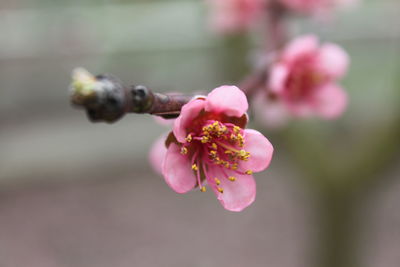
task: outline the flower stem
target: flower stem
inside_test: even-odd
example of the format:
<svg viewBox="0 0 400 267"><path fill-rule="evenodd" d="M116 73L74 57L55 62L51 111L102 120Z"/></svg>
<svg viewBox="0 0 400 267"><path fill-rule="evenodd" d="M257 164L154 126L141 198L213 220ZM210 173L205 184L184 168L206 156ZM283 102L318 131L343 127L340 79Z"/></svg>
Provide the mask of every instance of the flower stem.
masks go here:
<svg viewBox="0 0 400 267"><path fill-rule="evenodd" d="M266 29L267 33L266 48L267 52L275 51L279 50L284 46L288 39L287 26L287 18L288 10L278 1L274 0L269 3L269 5L266 10L267 14L267 25Z"/></svg>

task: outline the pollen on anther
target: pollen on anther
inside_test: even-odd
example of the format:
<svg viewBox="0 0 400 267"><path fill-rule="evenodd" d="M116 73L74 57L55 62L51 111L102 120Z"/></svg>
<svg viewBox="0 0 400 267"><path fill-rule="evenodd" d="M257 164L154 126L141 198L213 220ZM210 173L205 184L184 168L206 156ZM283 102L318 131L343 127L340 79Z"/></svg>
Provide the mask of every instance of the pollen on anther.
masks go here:
<svg viewBox="0 0 400 267"><path fill-rule="evenodd" d="M212 143L211 147L215 150L217 150L217 148L218 148L216 143Z"/></svg>
<svg viewBox="0 0 400 267"><path fill-rule="evenodd" d="M253 171L252 170L248 170L245 172L248 176L249 175L253 174Z"/></svg>
<svg viewBox="0 0 400 267"><path fill-rule="evenodd" d="M185 154L184 155L188 153L188 149L186 147L182 147L181 150L181 154Z"/></svg>
<svg viewBox="0 0 400 267"><path fill-rule="evenodd" d="M232 176L231 177L230 175L229 180L233 182L236 181L236 177Z"/></svg>
<svg viewBox="0 0 400 267"><path fill-rule="evenodd" d="M201 192L206 192L206 188L207 187L203 186L200 188Z"/></svg>
<svg viewBox="0 0 400 267"><path fill-rule="evenodd" d="M209 142L209 138L207 136L203 136L201 140L202 143L206 143Z"/></svg>
<svg viewBox="0 0 400 267"><path fill-rule="evenodd" d="M198 169L197 164L193 164L192 166L192 170L197 171L198 171Z"/></svg>
<svg viewBox="0 0 400 267"><path fill-rule="evenodd" d="M190 133L186 138L186 141L190 143L192 141L192 137Z"/></svg>
<svg viewBox="0 0 400 267"><path fill-rule="evenodd" d="M219 184L220 186L221 182L218 178L214 178L215 181L218 186Z"/></svg>
<svg viewBox="0 0 400 267"><path fill-rule="evenodd" d="M219 187L217 187L217 191L221 193L225 192L224 191L223 188Z"/></svg>

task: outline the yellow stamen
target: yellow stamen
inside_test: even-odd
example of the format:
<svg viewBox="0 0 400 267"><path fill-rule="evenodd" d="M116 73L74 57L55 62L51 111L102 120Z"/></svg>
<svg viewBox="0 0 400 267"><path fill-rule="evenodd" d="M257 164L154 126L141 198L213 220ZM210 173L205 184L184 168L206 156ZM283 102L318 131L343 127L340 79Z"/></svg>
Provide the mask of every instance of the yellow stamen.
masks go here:
<svg viewBox="0 0 400 267"><path fill-rule="evenodd" d="M206 192L206 188L207 187L203 186L200 188L201 192Z"/></svg>
<svg viewBox="0 0 400 267"><path fill-rule="evenodd" d="M223 193L224 192L223 188L219 187L217 187L218 192Z"/></svg>
<svg viewBox="0 0 400 267"><path fill-rule="evenodd" d="M252 170L248 170L245 172L248 176L249 175L253 174L253 171Z"/></svg>
<svg viewBox="0 0 400 267"><path fill-rule="evenodd" d="M239 133L237 137L238 137L239 146L242 147L244 146L244 137L240 134Z"/></svg>
<svg viewBox="0 0 400 267"><path fill-rule="evenodd" d="M239 164L235 163L231 165L231 169L233 170L237 170L238 166L238 165Z"/></svg>
<svg viewBox="0 0 400 267"><path fill-rule="evenodd" d="M232 176L231 177L230 175L229 180L233 182L236 181L236 177Z"/></svg>
<svg viewBox="0 0 400 267"><path fill-rule="evenodd" d="M197 171L198 171L198 167L197 164L193 164L192 166L192 170Z"/></svg>
<svg viewBox="0 0 400 267"><path fill-rule="evenodd" d="M214 150L218 150L216 149L218 148L216 143L212 143L212 145L211 145Z"/></svg>
<svg viewBox="0 0 400 267"><path fill-rule="evenodd" d="M240 158L241 159L247 161L250 156L250 153L245 151L246 150L240 150L238 154L239 154Z"/></svg>
<svg viewBox="0 0 400 267"><path fill-rule="evenodd" d="M221 182L218 178L214 178L215 181L218 186L219 184L220 186Z"/></svg>
<svg viewBox="0 0 400 267"><path fill-rule="evenodd" d="M186 147L182 147L181 150L181 154L185 154L184 155L188 153L188 149Z"/></svg>
<svg viewBox="0 0 400 267"><path fill-rule="evenodd" d="M217 151L212 151L214 150L210 151L209 156L210 154L211 159L216 159L217 157Z"/></svg>
<svg viewBox="0 0 400 267"><path fill-rule="evenodd" d="M241 128L237 126L234 126L233 129L234 133L237 134L240 132Z"/></svg>
<svg viewBox="0 0 400 267"><path fill-rule="evenodd" d="M186 141L190 143L192 141L192 137L190 133L186 138Z"/></svg>
<svg viewBox="0 0 400 267"><path fill-rule="evenodd" d="M201 140L202 143L206 143L209 142L209 138L207 136L203 136Z"/></svg>

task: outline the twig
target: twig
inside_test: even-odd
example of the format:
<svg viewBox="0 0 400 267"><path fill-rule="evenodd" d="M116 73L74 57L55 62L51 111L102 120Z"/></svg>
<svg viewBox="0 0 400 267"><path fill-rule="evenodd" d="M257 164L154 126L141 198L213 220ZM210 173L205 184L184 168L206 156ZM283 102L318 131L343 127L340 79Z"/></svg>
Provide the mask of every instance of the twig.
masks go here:
<svg viewBox="0 0 400 267"><path fill-rule="evenodd" d="M118 120L127 113L146 113L161 116L165 118L174 118L178 116L182 106L192 99L193 95L172 94L174 95L155 93L146 87L141 85L135 86L125 87L119 79L109 74L94 76L84 69L79 68L73 71L73 82L70 88L71 93L70 98L72 104L77 107L84 108L88 115L89 119L93 122L105 122L112 123Z"/></svg>

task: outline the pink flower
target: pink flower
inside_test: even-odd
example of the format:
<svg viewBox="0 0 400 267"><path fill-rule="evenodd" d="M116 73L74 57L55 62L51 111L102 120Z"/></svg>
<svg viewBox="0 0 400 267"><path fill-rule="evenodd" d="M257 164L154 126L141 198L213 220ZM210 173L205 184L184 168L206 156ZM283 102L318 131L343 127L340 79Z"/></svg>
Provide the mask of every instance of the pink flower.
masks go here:
<svg viewBox="0 0 400 267"><path fill-rule="evenodd" d="M280 57L272 67L268 86L269 88L269 97L282 102L293 116L305 116L316 115L323 118L330 119L336 118L343 113L347 105L347 94L336 82L346 74L349 60L347 53L337 45L328 43L320 46L317 37L311 35L307 35L299 38L291 42L283 51Z"/></svg>
<svg viewBox="0 0 400 267"><path fill-rule="evenodd" d="M335 8L342 6L348 6L356 4L357 0L280 0L284 5L293 10L298 12L310 14L325 14L329 11Z"/></svg>
<svg viewBox="0 0 400 267"><path fill-rule="evenodd" d="M256 185L252 173L262 171L269 166L273 152L273 148L270 142L260 133L254 130L244 129L247 122L246 112L248 108L247 99L243 92L235 86L222 86L209 93L207 97L197 97L182 107L180 116L175 120L173 130L167 138L167 151L163 164L162 173L168 185L178 193L185 193L197 187L202 191L206 190L206 183L212 189L226 210L241 211L254 201L256 193Z"/></svg>
<svg viewBox="0 0 400 267"><path fill-rule="evenodd" d="M150 150L149 157L149 161L151 165L151 166L158 174L162 174L162 164L164 160L167 150L165 143L165 142L167 135L163 134L154 142Z"/></svg>
<svg viewBox="0 0 400 267"><path fill-rule="evenodd" d="M265 0L207 0L211 10L211 24L216 31L227 34L245 31L252 27L262 13L265 6Z"/></svg>

